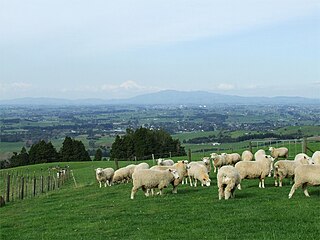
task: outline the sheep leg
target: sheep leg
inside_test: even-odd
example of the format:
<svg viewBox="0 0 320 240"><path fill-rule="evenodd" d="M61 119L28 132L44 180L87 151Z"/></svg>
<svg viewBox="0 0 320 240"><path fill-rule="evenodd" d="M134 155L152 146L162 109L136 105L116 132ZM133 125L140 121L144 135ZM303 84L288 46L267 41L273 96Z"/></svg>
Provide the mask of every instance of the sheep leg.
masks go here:
<svg viewBox="0 0 320 240"><path fill-rule="evenodd" d="M305 195L305 196L310 197L310 196L307 189L307 183L304 183L302 186L303 191Z"/></svg>
<svg viewBox="0 0 320 240"><path fill-rule="evenodd" d="M279 187L283 187L282 186L283 177L281 175L279 178Z"/></svg>
<svg viewBox="0 0 320 240"><path fill-rule="evenodd" d="M292 187L289 194L289 199L292 198L293 195L296 189L300 187L301 184L297 184L295 183Z"/></svg>
<svg viewBox="0 0 320 240"><path fill-rule="evenodd" d="M105 187L107 187L107 179L105 182Z"/></svg>
<svg viewBox="0 0 320 240"><path fill-rule="evenodd" d="M194 178L194 187L197 187L197 180L198 179Z"/></svg>
<svg viewBox="0 0 320 240"><path fill-rule="evenodd" d="M193 186L191 176L189 174L189 180L191 188Z"/></svg>
<svg viewBox="0 0 320 240"><path fill-rule="evenodd" d="M225 200L228 200L230 198L231 194L230 189L226 189L225 192Z"/></svg>
<svg viewBox="0 0 320 240"><path fill-rule="evenodd" d="M102 186L101 181L99 181L100 187L101 189Z"/></svg>
<svg viewBox="0 0 320 240"><path fill-rule="evenodd" d="M217 169L215 165L214 168L214 173L216 173Z"/></svg>
<svg viewBox="0 0 320 240"><path fill-rule="evenodd" d="M223 199L221 198L224 197L224 191L223 186L219 186L219 191L218 189L219 193L219 200Z"/></svg>
<svg viewBox="0 0 320 240"><path fill-rule="evenodd" d="M133 186L131 193L131 199L135 199L134 198L135 193L138 191L138 188L134 187Z"/></svg>
<svg viewBox="0 0 320 240"><path fill-rule="evenodd" d="M263 179L265 178L261 179L262 184L262 188L265 188L265 184L263 183L265 183L265 179Z"/></svg>
<svg viewBox="0 0 320 240"><path fill-rule="evenodd" d="M237 186L238 189L241 190L242 190L240 182Z"/></svg>

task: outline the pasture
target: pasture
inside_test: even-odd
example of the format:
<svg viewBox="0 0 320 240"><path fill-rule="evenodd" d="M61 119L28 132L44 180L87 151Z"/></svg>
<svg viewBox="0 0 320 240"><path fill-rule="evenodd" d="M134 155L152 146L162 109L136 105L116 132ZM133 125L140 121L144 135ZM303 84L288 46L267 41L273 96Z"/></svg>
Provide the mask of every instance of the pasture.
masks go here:
<svg viewBox="0 0 320 240"><path fill-rule="evenodd" d="M60 189L35 197L9 203L4 207L0 208L0 239L126 239L318 239L320 232L320 204L320 187L309 187L310 199L304 196L301 189L297 190L293 198L289 201L288 196L291 186L286 178L283 188L275 188L273 178L267 178L265 189L258 189L258 180L244 180L242 184L243 190L237 190L235 199L218 201L216 174L211 172L212 183L210 187L193 187L182 185L178 187L178 194L171 194L171 185L165 190L163 196L144 197L142 190L138 191L134 200L130 199L132 183L115 185L110 187L100 189L95 179L94 168L99 167L115 167L113 162L101 161L103 162L78 162L60 163L61 167L67 163L73 171L78 184L77 188L71 181ZM29 171L45 169L55 164L50 164L28 166ZM23 172L25 167L20 167L9 171L19 171ZM133 162L120 162L121 167Z"/></svg>

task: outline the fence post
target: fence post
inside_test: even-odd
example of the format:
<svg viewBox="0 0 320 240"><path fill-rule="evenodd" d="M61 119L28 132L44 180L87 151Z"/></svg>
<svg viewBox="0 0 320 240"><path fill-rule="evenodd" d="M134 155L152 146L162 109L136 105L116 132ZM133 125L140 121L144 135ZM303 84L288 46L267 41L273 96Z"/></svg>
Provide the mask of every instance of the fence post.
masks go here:
<svg viewBox="0 0 320 240"><path fill-rule="evenodd" d="M51 191L50 190L50 175L48 175L47 180L47 192Z"/></svg>
<svg viewBox="0 0 320 240"><path fill-rule="evenodd" d="M10 174L8 174L7 179L7 187L6 198L6 202L9 202L10 200Z"/></svg>
<svg viewBox="0 0 320 240"><path fill-rule="evenodd" d="M154 154L152 154L153 163L155 166L155 159Z"/></svg>
<svg viewBox="0 0 320 240"><path fill-rule="evenodd" d="M36 177L34 174L33 181L33 196L37 195L36 194Z"/></svg>
<svg viewBox="0 0 320 240"><path fill-rule="evenodd" d="M249 141L249 149L251 153L253 152L252 147L252 143L253 142Z"/></svg>
<svg viewBox="0 0 320 240"><path fill-rule="evenodd" d="M302 144L302 152L306 154L307 152L307 140L304 136Z"/></svg>
<svg viewBox="0 0 320 240"><path fill-rule="evenodd" d="M23 201L24 195L24 178L22 175L21 180L21 198Z"/></svg>
<svg viewBox="0 0 320 240"><path fill-rule="evenodd" d="M119 169L118 159L116 158L114 159L115 163L116 169Z"/></svg>
<svg viewBox="0 0 320 240"><path fill-rule="evenodd" d="M134 160L135 158L135 164L137 161L137 157L135 155Z"/></svg>
<svg viewBox="0 0 320 240"><path fill-rule="evenodd" d="M189 147L188 152L188 161L191 162L192 158L191 153L191 149Z"/></svg>

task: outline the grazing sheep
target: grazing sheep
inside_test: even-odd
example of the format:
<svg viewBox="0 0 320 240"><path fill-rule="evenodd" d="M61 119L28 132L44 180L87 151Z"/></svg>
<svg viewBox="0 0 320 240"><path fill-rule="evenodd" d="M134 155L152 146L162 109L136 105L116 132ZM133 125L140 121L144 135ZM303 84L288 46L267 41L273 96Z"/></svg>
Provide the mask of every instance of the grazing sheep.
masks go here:
<svg viewBox="0 0 320 240"><path fill-rule="evenodd" d="M261 149L260 149L254 154L254 158L255 160L263 158L266 154L265 150Z"/></svg>
<svg viewBox="0 0 320 240"><path fill-rule="evenodd" d="M278 148L270 147L269 150L271 154L271 155L274 159L278 159L278 157L281 157L288 158L288 149L285 147Z"/></svg>
<svg viewBox="0 0 320 240"><path fill-rule="evenodd" d="M182 183L183 181L183 177L187 175L187 167L188 161L187 160L183 160L179 161L171 166L154 166L149 169L157 170L161 170L174 169L178 172L179 176L179 178L178 179L174 179L171 183L173 187L172 193L177 193L177 189L178 185Z"/></svg>
<svg viewBox="0 0 320 240"><path fill-rule="evenodd" d="M304 164L312 164L312 159L305 154L303 153L299 153L301 154L297 154L294 160L280 160L274 164L274 172L275 186L278 186L278 181L279 183L279 187L282 187L282 182L284 178L294 178L294 171L297 166Z"/></svg>
<svg viewBox="0 0 320 240"><path fill-rule="evenodd" d="M163 166L172 166L174 163L174 161L170 159L165 159L167 160L160 158L157 160L157 164Z"/></svg>
<svg viewBox="0 0 320 240"><path fill-rule="evenodd" d="M241 156L237 153L233 153L229 154L225 153L220 154L225 158L225 161L227 165L231 165L233 166L238 162L241 160Z"/></svg>
<svg viewBox="0 0 320 240"><path fill-rule="evenodd" d="M144 163L141 163L135 166L134 171L144 169L149 169L150 167L148 163L142 162Z"/></svg>
<svg viewBox="0 0 320 240"><path fill-rule="evenodd" d="M112 181L113 183L117 183L128 182L130 178L130 171L132 167L129 164L127 167L123 167L118 169L114 172L113 180Z"/></svg>
<svg viewBox="0 0 320 240"><path fill-rule="evenodd" d="M218 174L217 175L217 183L219 194L219 199L220 201L223 197L226 200L230 198L234 198L235 194L236 187L240 184L241 180L240 175L238 171L235 167L231 166L224 166L222 167L221 167Z"/></svg>
<svg viewBox="0 0 320 240"><path fill-rule="evenodd" d="M295 176L294 180L295 182L291 189L290 193L289 194L289 199L292 198L293 194L294 194L295 190L301 186L305 196L310 197L306 187L309 185L316 186L320 185L320 165L301 165L295 168Z"/></svg>
<svg viewBox="0 0 320 240"><path fill-rule="evenodd" d="M131 193L131 199L134 199L134 195L141 187L144 192L146 196L149 196L149 192L148 189L158 188L159 190L159 194L162 195L162 190L167 187L169 183L171 183L174 179L178 179L179 175L177 171L173 169L169 169L162 171L150 169L140 169L142 170L135 171L133 174L133 187Z"/></svg>
<svg viewBox="0 0 320 240"><path fill-rule="evenodd" d="M96 174L96 178L99 183L101 189L102 185L101 183L104 182L105 184L105 188L108 184L108 186L111 186L114 173L115 172L113 168L104 168L106 169L100 168L96 168L98 169L95 169Z"/></svg>
<svg viewBox="0 0 320 240"><path fill-rule="evenodd" d="M196 162L192 162L188 164L188 174L190 185L196 187L197 185L197 180L199 180L200 181L202 186L210 186L210 183L211 181L208 174L207 169L203 164L200 164ZM195 182L194 183L194 184L191 183Z"/></svg>
<svg viewBox="0 0 320 240"><path fill-rule="evenodd" d="M314 163L315 164L320 164L320 151L318 151L314 152L314 154L312 156L312 160Z"/></svg>
<svg viewBox="0 0 320 240"><path fill-rule="evenodd" d="M242 161L252 161L253 159L253 154L250 152L252 151L246 150L244 151L243 152L241 156Z"/></svg>
<svg viewBox="0 0 320 240"><path fill-rule="evenodd" d="M227 165L225 158L225 155L220 155L213 153L215 154L211 154L212 162L212 163L214 167L214 172L218 171L216 170L218 169L219 171L219 168L225 165Z"/></svg>
<svg viewBox="0 0 320 240"><path fill-rule="evenodd" d="M255 161L244 161L238 162L235 166L235 168L239 171L241 179L241 180L246 179L252 179L259 178L259 188L265 188L264 181L265 177L270 173L272 164L274 160L271 156L265 155L265 157ZM237 189L241 190L241 185L239 184Z"/></svg>

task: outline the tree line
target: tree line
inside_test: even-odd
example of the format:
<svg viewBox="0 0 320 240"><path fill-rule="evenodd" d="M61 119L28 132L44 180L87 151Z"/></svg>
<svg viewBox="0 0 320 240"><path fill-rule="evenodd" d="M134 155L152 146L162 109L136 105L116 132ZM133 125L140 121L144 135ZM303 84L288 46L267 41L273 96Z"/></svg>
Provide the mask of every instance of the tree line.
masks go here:
<svg viewBox="0 0 320 240"><path fill-rule="evenodd" d="M145 159L151 159L152 153L155 158L161 157L176 156L185 156L186 154L184 147L182 147L180 141L177 139L173 139L169 133L161 129L159 130L152 130L145 128L141 127L135 130L129 129L126 130L126 134L122 136L117 135L111 149L110 156L111 159L124 160Z"/></svg>
<svg viewBox="0 0 320 240"><path fill-rule="evenodd" d="M25 147L22 147L20 153L14 152L12 157L7 161L0 161L0 168L6 168L20 166L42 163L47 163L63 161L63 162L78 161L87 161L91 160L90 156L86 150L84 145L81 141L73 139L70 137L66 137L62 145L61 150L57 151L51 142L47 142L42 140L37 143L32 145L28 152Z"/></svg>

